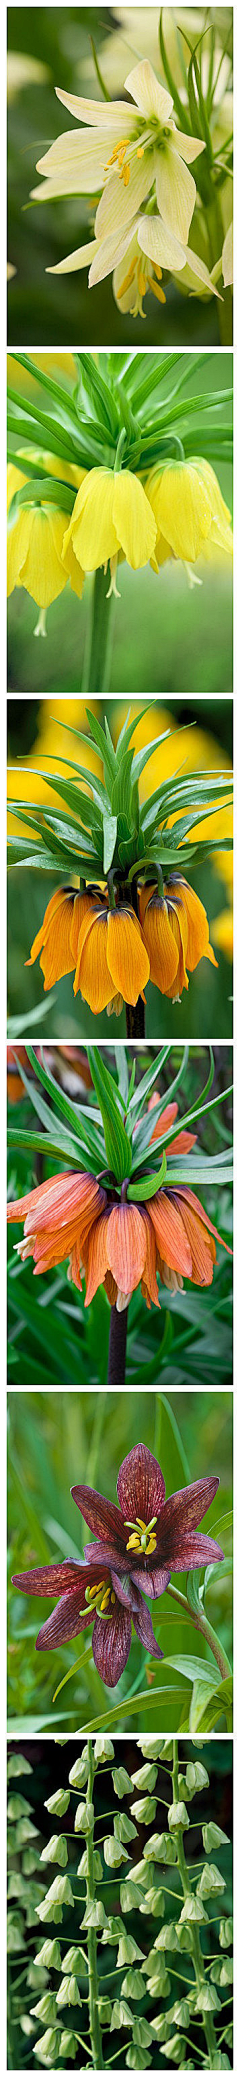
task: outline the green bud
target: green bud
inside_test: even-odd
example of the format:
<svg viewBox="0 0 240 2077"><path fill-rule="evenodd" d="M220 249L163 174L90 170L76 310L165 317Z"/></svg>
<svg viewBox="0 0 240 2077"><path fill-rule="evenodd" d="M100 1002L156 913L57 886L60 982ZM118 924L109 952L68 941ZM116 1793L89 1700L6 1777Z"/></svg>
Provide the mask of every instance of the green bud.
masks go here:
<svg viewBox="0 0 240 2077"><path fill-rule="evenodd" d="M171 2034L171 2027L169 2023L168 2016L158 2014L152 2021L152 2032L161 2043L165 2044Z"/></svg>
<svg viewBox="0 0 240 2077"><path fill-rule="evenodd" d="M115 1757L114 1752L114 1746L110 1737L98 1734L94 1746L94 1760L97 1762L103 1762L108 1759L112 1761Z"/></svg>
<svg viewBox="0 0 240 2077"><path fill-rule="evenodd" d="M131 1812L134 1817L136 1816L139 1824L150 1824L154 1820L156 1816L157 1802L152 1796L146 1796L139 1799L131 1804Z"/></svg>
<svg viewBox="0 0 240 2077"><path fill-rule="evenodd" d="M32 2016L40 2019L52 2025L56 2022L57 2018L56 2005L56 2001L54 1995L50 1992L48 1992L40 1998L36 2006L31 2009Z"/></svg>
<svg viewBox="0 0 240 2077"><path fill-rule="evenodd" d="M215 2054L212 2054L211 2060L211 2064L212 2070L219 2069L225 2071L230 2069L230 2065L229 2060L225 2053L216 2052Z"/></svg>
<svg viewBox="0 0 240 2077"><path fill-rule="evenodd" d="M38 1829L31 1821L28 1817L22 1818L16 1822L15 1832L14 1849L17 1851L26 1845L35 1838L38 1838Z"/></svg>
<svg viewBox="0 0 240 2077"><path fill-rule="evenodd" d="M49 1892L47 1897L43 1898L39 1906L36 1907L37 1913L41 1922L45 1923L52 1919L55 1924L61 1924L63 1913L61 1904L56 1902L51 1903L49 1900Z"/></svg>
<svg viewBox="0 0 240 2077"><path fill-rule="evenodd" d="M132 1774L132 1784L139 1792L145 1790L152 1791L156 1784L158 1772L157 1766L151 1765L146 1763L144 1766L136 1770L136 1772Z"/></svg>
<svg viewBox="0 0 240 2077"><path fill-rule="evenodd" d="M133 2039L134 2045L142 2047L148 2047L152 2042L152 2033L151 2028L146 2020L138 2016L134 2019L133 2026Z"/></svg>
<svg viewBox="0 0 240 2077"><path fill-rule="evenodd" d="M26 1817L31 1814L32 1806L20 1793L12 1793L8 1799L7 1808L7 1816L10 1821L14 1822L21 1818L21 1816Z"/></svg>
<svg viewBox="0 0 240 2077"><path fill-rule="evenodd" d="M31 2014L27 2014L19 2016L19 2024L23 2033L27 2037L31 2036L35 2030L34 2024L30 2015Z"/></svg>
<svg viewBox="0 0 240 2077"><path fill-rule="evenodd" d="M142 1904L141 1903L142 1893L139 1885L135 1883L135 1880L127 1877L120 1885L120 1902L122 1913L127 1913Z"/></svg>
<svg viewBox="0 0 240 2077"><path fill-rule="evenodd" d="M144 1857L139 1862L134 1865L134 1881L140 1884L142 1888L146 1890L149 1883L149 1871ZM153 1879L153 1871L152 1873L152 1881ZM144 1849L144 1856L145 1854L145 1847Z"/></svg>
<svg viewBox="0 0 240 2077"><path fill-rule="evenodd" d="M203 1982L202 1986L197 1995L196 2002L196 2011L210 2012L221 2011L221 2003L217 1995L217 1990L213 1984Z"/></svg>
<svg viewBox="0 0 240 2077"><path fill-rule="evenodd" d="M68 1788L66 1790L59 1788L46 1800L44 1805L50 1814L56 1814L60 1816L65 1814L68 1808L70 1801L70 1793Z"/></svg>
<svg viewBox="0 0 240 2077"><path fill-rule="evenodd" d="M106 1864L110 1867L118 1867L124 1861L128 1861L129 1857L125 1848L112 1836L107 1836L104 1842L104 1857Z"/></svg>
<svg viewBox="0 0 240 2077"><path fill-rule="evenodd" d="M92 1802L87 1803L83 1802L80 1802L77 1807L74 1822L74 1830L77 1834L81 1833L85 1836L87 1836L93 1831L94 1825L94 1806Z"/></svg>
<svg viewBox="0 0 240 2077"><path fill-rule="evenodd" d="M58 1875L54 1880L50 1888L46 1894L45 1901L53 1904L55 1903L62 1906L65 1903L72 1907L74 1902L71 1885L69 1879L66 1875L62 1876Z"/></svg>
<svg viewBox="0 0 240 2077"><path fill-rule="evenodd" d="M45 1863L46 1862L58 1863L61 1866L66 1866L68 1858L66 1841L64 1835L53 1835L48 1844L43 1850L40 1856L40 1860Z"/></svg>
<svg viewBox="0 0 240 2077"><path fill-rule="evenodd" d="M7 1950L8 1954L14 1953L25 1948L24 1930L24 1922L19 1912L18 1916L9 1915L7 1929Z"/></svg>
<svg viewBox="0 0 240 2077"><path fill-rule="evenodd" d="M193 1762L191 1761L187 1763L186 1772L186 1781L187 1787L191 1796L205 1787L209 1787L209 1777L206 1768L199 1761Z"/></svg>
<svg viewBox="0 0 240 2077"><path fill-rule="evenodd" d="M40 2061L48 2059L51 2062L56 2062L59 2051L59 2036L57 2033L56 2026L54 2030L49 2027L39 2041L34 2046L34 2053Z"/></svg>
<svg viewBox="0 0 240 2077"><path fill-rule="evenodd" d="M229 1984L232 1984L233 1980L233 1960L227 1956L224 1960L221 1965L220 1982L221 1986L224 1987Z"/></svg>
<svg viewBox="0 0 240 2077"><path fill-rule="evenodd" d="M221 1959L214 1961L211 1967L210 1972L210 1977L212 1982L219 1985L221 1980L221 1968L222 1966Z"/></svg>
<svg viewBox="0 0 240 2077"><path fill-rule="evenodd" d="M223 1891L226 1885L221 1873L215 1865L211 1864L203 1869L197 1888L197 1893L200 1898L207 1898L216 1892Z"/></svg>
<svg viewBox="0 0 240 2077"><path fill-rule="evenodd" d="M185 1924L193 1922L200 1923L208 1922L207 1918L207 1914L205 1911L199 1895L190 1895L186 1899L182 1908L180 1915L179 1923L180 1927Z"/></svg>
<svg viewBox="0 0 240 2077"><path fill-rule="evenodd" d="M184 2041L180 2039L179 2035L176 2033L170 2036L165 2044L165 2055L174 2063L181 2065L185 2060L185 2045Z"/></svg>
<svg viewBox="0 0 240 2077"><path fill-rule="evenodd" d="M168 2015L170 2021L179 2027L187 2028L190 2022L190 2013L188 2000L184 1998L176 2002L171 2008Z"/></svg>
<svg viewBox="0 0 240 2077"><path fill-rule="evenodd" d="M225 2041L226 2045L232 2048L233 2042L233 2025L230 2023L228 2027L225 2028Z"/></svg>
<svg viewBox="0 0 240 2077"><path fill-rule="evenodd" d="M109 2026L111 2021L112 2009L110 1999L102 1997L100 1997L98 2001L98 2011L99 2015L100 2023L103 2029Z"/></svg>
<svg viewBox="0 0 240 2077"><path fill-rule="evenodd" d="M15 1752L9 1755L7 1766L7 1779L16 1778L19 1776L32 1775L33 1770L28 1760L20 1754Z"/></svg>
<svg viewBox="0 0 240 2077"><path fill-rule="evenodd" d="M125 1967L125 1965L129 1963L131 1964L135 1961L143 1961L144 1959L143 1951L139 1947L134 1939L124 1931L120 1939L119 1944L116 1967L119 1968Z"/></svg>
<svg viewBox="0 0 240 2077"><path fill-rule="evenodd" d="M169 1994L171 1989L171 1980L169 1974L164 1968L160 1977L158 1972L155 1970L152 1974L147 1977L147 1989L150 1996L158 2000L160 1995L166 1998Z"/></svg>
<svg viewBox="0 0 240 2077"><path fill-rule="evenodd" d="M102 1945L114 1945L118 1943L120 1937L124 1932L124 1924L122 1918L119 1916L114 1917L110 1915L107 1920L107 1925L102 1934Z"/></svg>
<svg viewBox="0 0 240 2077"><path fill-rule="evenodd" d="M102 1902L96 1900L87 1904L82 1920L82 1927L86 1928L91 1927L102 1930L107 1924L107 1920L104 1906Z"/></svg>
<svg viewBox="0 0 240 2077"><path fill-rule="evenodd" d="M169 1806L168 1817L168 1822L170 1833L178 1830L183 1831L189 1827L189 1817L184 1803L179 1801Z"/></svg>
<svg viewBox="0 0 240 2077"><path fill-rule="evenodd" d="M66 2063L70 2057L74 2061L78 2051L78 2042L76 2034L66 2030L61 2033L59 2042L58 2043L58 2053L62 2058L66 2059Z"/></svg>
<svg viewBox="0 0 240 2077"><path fill-rule="evenodd" d="M124 1812L122 1813L117 1813L114 1817L114 1835L119 1842L124 1842L124 1840L129 1840L137 1836L135 1823L134 1825Z"/></svg>
<svg viewBox="0 0 240 2077"><path fill-rule="evenodd" d="M138 2071L142 2069L146 2070L146 2067L150 2065L151 2061L151 2057L146 2050L141 2049L133 2044L129 2046L126 2055L126 2065L131 2069L135 2069Z"/></svg>
<svg viewBox="0 0 240 2077"><path fill-rule="evenodd" d="M73 1974L69 1974L63 1976L57 1992L56 2001L57 2005L61 2008L66 2004L70 2006L75 2005L81 2006L81 1999L77 1983L76 1978Z"/></svg>
<svg viewBox="0 0 240 2077"><path fill-rule="evenodd" d="M23 1850L22 1859L22 1867L23 1873L29 1876L34 1873L39 1864L39 1856L37 1850L30 1847Z"/></svg>
<svg viewBox="0 0 240 2077"><path fill-rule="evenodd" d="M79 1971L82 1975L87 1973L87 1965L83 1958L81 1950L79 1947L72 1945L67 1951L66 1955L64 1957L64 1974L70 1973L77 1977Z"/></svg>
<svg viewBox="0 0 240 2077"><path fill-rule="evenodd" d="M82 1787L88 1779L88 1748L86 1745L83 1749L82 1754L79 1758L75 1760L72 1768L69 1774L69 1782L72 1787Z"/></svg>
<svg viewBox="0 0 240 2077"><path fill-rule="evenodd" d="M94 1875L97 1882L101 1881L103 1878L103 1868L100 1853L94 1849L93 1852L93 1865ZM77 1870L77 1875L81 1878L87 1876L88 1863L87 1850L85 1849L80 1859Z"/></svg>
<svg viewBox="0 0 240 2077"><path fill-rule="evenodd" d="M153 1736L147 1734L144 1738L141 1737L137 1739L137 1745L146 1760L158 1760L161 1756L166 1742L163 1737Z"/></svg>
<svg viewBox="0 0 240 2077"><path fill-rule="evenodd" d="M35 1961L35 1957L33 1962L29 1963L26 1980L28 1988L33 1990L36 1996L36 1981L34 1973ZM39 1968L37 1990L44 1990L48 1985L48 1972L44 1967Z"/></svg>
<svg viewBox="0 0 240 2077"><path fill-rule="evenodd" d="M132 1789L132 1781L125 1767L121 1765L121 1767L113 1769L112 1776L114 1791L119 1798L126 1795Z"/></svg>
<svg viewBox="0 0 240 2077"><path fill-rule="evenodd" d="M140 1910L143 1915L150 1915L163 1918L165 1910L165 1902L163 1890L152 1885L143 1896L140 1905Z"/></svg>
<svg viewBox="0 0 240 2077"><path fill-rule="evenodd" d="M205 1853L210 1853L214 1848L218 1849L223 1844L230 1844L228 1836L214 1821L210 1821L202 1826L202 1834L204 1849Z"/></svg>
<svg viewBox="0 0 240 2077"><path fill-rule="evenodd" d="M18 1898L23 1900L29 1894L25 1883L22 1874L14 1870L9 1874L8 1883L8 1901L12 1899L16 1899Z"/></svg>
<svg viewBox="0 0 240 2077"><path fill-rule="evenodd" d="M177 1927L172 1921L164 1925L160 1930L155 1942L155 1951L163 1951L167 1950L172 1951L176 1951L178 1946Z"/></svg>
<svg viewBox="0 0 240 2077"><path fill-rule="evenodd" d="M43 1965L48 1969L52 1967L57 1970L61 1969L61 1952L59 1942L55 1939L53 1940L46 1940L43 1945L34 1958L34 1967L38 1967Z"/></svg>
<svg viewBox="0 0 240 2077"><path fill-rule="evenodd" d="M136 1999L137 2002L145 1997L145 1985L141 1971L130 1967L125 1976L122 1985L122 1993L131 1998Z"/></svg>
<svg viewBox="0 0 240 2077"><path fill-rule="evenodd" d="M163 1862L172 1865L176 1862L177 1850L175 1840L165 1833L159 1834L155 1832L144 1846L144 1858L148 1861L153 1860L159 1863Z"/></svg>
<svg viewBox="0 0 240 2077"><path fill-rule="evenodd" d="M225 1948L232 1944L233 1936L233 1920L230 1916L220 1920L219 1939L220 1947Z"/></svg>
<svg viewBox="0 0 240 2077"><path fill-rule="evenodd" d="M115 2001L112 2010L110 2031L124 2027L132 2026L132 2012L126 2001L121 1996L121 1999Z"/></svg>

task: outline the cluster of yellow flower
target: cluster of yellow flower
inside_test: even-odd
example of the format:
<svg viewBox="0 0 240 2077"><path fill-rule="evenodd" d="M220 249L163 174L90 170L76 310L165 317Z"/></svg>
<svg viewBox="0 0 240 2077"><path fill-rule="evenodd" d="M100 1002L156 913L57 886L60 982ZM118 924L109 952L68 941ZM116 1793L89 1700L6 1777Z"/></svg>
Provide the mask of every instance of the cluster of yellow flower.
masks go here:
<svg viewBox="0 0 240 2077"><path fill-rule="evenodd" d="M43 460L48 473L74 485L76 494L70 521L66 525L66 513L58 503L48 502L43 490L42 501L37 503L29 480L29 500L21 506L15 507L15 493L28 481L23 467L10 463L8 470L8 596L16 586L24 586L41 610L47 607L64 590L67 580L81 599L85 573L110 566L109 593L117 591L117 563L124 558L135 571L149 562L155 573L167 559L183 561L191 569L202 555L205 561L232 552L232 535L229 510L222 496L218 481L211 464L202 457L157 464L144 479L129 469L118 471L100 466L87 471L74 465L66 465L45 453Z"/></svg>

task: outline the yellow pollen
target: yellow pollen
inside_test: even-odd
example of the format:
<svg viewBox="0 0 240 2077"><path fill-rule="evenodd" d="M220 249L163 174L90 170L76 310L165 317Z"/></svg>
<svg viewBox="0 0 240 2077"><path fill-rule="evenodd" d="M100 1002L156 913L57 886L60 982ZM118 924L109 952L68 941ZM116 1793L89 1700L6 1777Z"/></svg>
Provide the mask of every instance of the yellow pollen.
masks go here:
<svg viewBox="0 0 240 2077"><path fill-rule="evenodd" d="M109 1586L108 1586L102 1598L101 1603L101 1607L102 1611L105 1607L109 1606L108 1605L110 1593L110 1589Z"/></svg>
<svg viewBox="0 0 240 2077"><path fill-rule="evenodd" d="M146 277L142 269L141 261L139 261L138 268L138 285L140 294L144 296L146 291Z"/></svg>
<svg viewBox="0 0 240 2077"><path fill-rule="evenodd" d="M111 1603L114 1604L115 1604L116 1597L114 1591L112 1591L111 1594Z"/></svg>
<svg viewBox="0 0 240 2077"><path fill-rule="evenodd" d="M96 1595L96 1593L99 1594L104 1586L104 1581L100 1581L98 1585L98 1587L96 1587L96 1581L94 1587L89 1587L89 1598L94 1598Z"/></svg>
<svg viewBox="0 0 240 2077"><path fill-rule="evenodd" d="M129 139L124 140L119 140L119 143L116 144L110 157L107 163L107 166L114 164L119 159L119 165L122 164L126 151L127 147L130 143Z"/></svg>
<svg viewBox="0 0 240 2077"><path fill-rule="evenodd" d="M134 278L136 262L135 259L133 259L119 291L120 299L121 299L131 284Z"/></svg>
<svg viewBox="0 0 240 2077"><path fill-rule="evenodd" d="M164 292L158 284L154 280L151 276L150 283L151 289L156 298L163 306L166 302L166 296Z"/></svg>
<svg viewBox="0 0 240 2077"><path fill-rule="evenodd" d="M123 179L125 187L129 184L130 174L130 166L127 161L122 167L120 171L120 179Z"/></svg>
<svg viewBox="0 0 240 2077"><path fill-rule="evenodd" d="M144 155L144 146L142 145L137 148L137 157L140 158Z"/></svg>
<svg viewBox="0 0 240 2077"><path fill-rule="evenodd" d="M127 1544L127 1550L133 1549L139 1552L141 1548L140 1539L140 1535L135 1534L133 1533L130 1537Z"/></svg>
<svg viewBox="0 0 240 2077"><path fill-rule="evenodd" d="M161 281L162 279L162 269L155 261L154 266L154 270L158 280Z"/></svg>

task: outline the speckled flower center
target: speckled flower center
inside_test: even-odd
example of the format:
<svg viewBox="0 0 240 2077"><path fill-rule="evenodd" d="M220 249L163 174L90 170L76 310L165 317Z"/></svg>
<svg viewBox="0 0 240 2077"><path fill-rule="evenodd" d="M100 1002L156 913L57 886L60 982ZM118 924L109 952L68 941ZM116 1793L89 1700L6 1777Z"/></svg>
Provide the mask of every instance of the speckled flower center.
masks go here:
<svg viewBox="0 0 240 2077"><path fill-rule="evenodd" d="M132 1550L136 1552L138 1556L143 1558L152 1554L156 1549L157 1540L156 1536L153 1532L158 1518L155 1516L148 1525L140 1518L136 1518L135 1523L126 1521L124 1525L132 1531L127 1544L127 1550Z"/></svg>

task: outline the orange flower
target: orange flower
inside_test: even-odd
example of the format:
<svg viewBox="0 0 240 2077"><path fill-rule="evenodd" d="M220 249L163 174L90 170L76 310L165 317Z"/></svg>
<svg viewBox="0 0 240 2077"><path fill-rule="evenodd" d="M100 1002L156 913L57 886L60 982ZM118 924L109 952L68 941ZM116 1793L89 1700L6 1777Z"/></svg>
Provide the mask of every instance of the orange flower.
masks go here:
<svg viewBox="0 0 240 2077"><path fill-rule="evenodd" d="M83 999L87 1001L93 1014L98 1014L105 1008L110 1012L120 1013L124 1001L134 1006L149 977L149 957L144 943L140 924L131 905L127 903L113 910L96 898L89 916L89 908L83 919L78 940L78 951L74 987L74 995L80 990Z"/></svg>
<svg viewBox="0 0 240 2077"><path fill-rule="evenodd" d="M150 1144L160 1138L165 1137L166 1132L172 1127L178 1114L178 1104L175 1102L168 1104L162 1113L160 1119L155 1123ZM170 1143L170 1149L171 1155L176 1154L180 1151L182 1155L190 1151L196 1142L197 1135L191 1133L183 1130ZM149 1112L155 1108L158 1103L161 1092L156 1089L150 1098L147 1107Z"/></svg>
<svg viewBox="0 0 240 2077"><path fill-rule="evenodd" d="M35 1266L35 1274L39 1275L69 1257L71 1266L71 1277L81 1291L81 1253L93 1220L100 1214L106 1200L104 1191L89 1173L69 1173L55 1175L15 1203L10 1202L7 1208L7 1217L10 1222L24 1221L24 1237L18 1245L18 1251L23 1261L31 1255Z"/></svg>
<svg viewBox="0 0 240 2077"><path fill-rule="evenodd" d="M8 1219L12 1222L24 1219L24 1238L18 1246L22 1261L33 1256L36 1274L40 1274L69 1257L69 1276L80 1291L83 1268L86 1280L86 1307L90 1303L98 1287L104 1283L111 1304L121 1311L127 1306L132 1292L140 1285L147 1304L159 1304L156 1272L171 1291L182 1288L184 1275L195 1284L211 1284L216 1256L215 1239L221 1239L199 1200L190 1189L183 1187L160 1189L147 1207L126 1202L126 1193L120 1203L114 1190L110 1196L88 1173L60 1174L32 1191L24 1198L8 1206Z"/></svg>
<svg viewBox="0 0 240 2077"><path fill-rule="evenodd" d="M86 894L80 895L72 889L59 888L50 899L45 912L42 925L34 939L31 949L30 958L26 962L27 967L32 965L41 952L40 966L44 974L44 991L49 989L61 978L75 969L79 931L87 908L89 912L90 896Z"/></svg>
<svg viewBox="0 0 240 2077"><path fill-rule="evenodd" d="M140 889L139 904L141 925L150 963L150 978L163 994L175 1001L180 999L183 989L188 989L187 965L191 973L204 955L217 967L217 962L209 940L209 927L205 910L199 898L180 873L175 872L163 885L163 893L159 895L157 885L145 885Z"/></svg>

